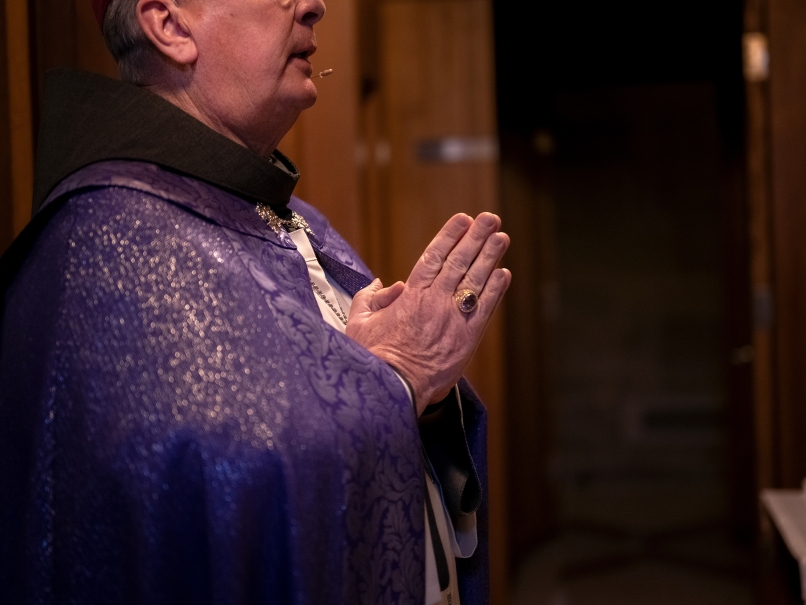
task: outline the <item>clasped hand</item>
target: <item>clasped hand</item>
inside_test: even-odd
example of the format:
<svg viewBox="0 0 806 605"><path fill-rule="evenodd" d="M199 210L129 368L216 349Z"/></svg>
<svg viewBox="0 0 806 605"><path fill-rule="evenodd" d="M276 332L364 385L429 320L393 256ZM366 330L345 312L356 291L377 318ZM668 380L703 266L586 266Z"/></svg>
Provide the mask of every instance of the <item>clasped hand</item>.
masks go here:
<svg viewBox="0 0 806 605"><path fill-rule="evenodd" d="M474 353L494 311L500 302L511 281L510 271L496 267L509 245L509 236L499 232L501 222L498 216L483 212L475 220L464 214L455 215L445 225L426 249L414 267L406 283L398 282L385 289L378 279L355 295L346 330L348 336L397 369L413 385L418 417L428 404L442 400L461 376ZM470 313L461 312L454 297L455 291L469 288L478 294L478 306Z"/></svg>

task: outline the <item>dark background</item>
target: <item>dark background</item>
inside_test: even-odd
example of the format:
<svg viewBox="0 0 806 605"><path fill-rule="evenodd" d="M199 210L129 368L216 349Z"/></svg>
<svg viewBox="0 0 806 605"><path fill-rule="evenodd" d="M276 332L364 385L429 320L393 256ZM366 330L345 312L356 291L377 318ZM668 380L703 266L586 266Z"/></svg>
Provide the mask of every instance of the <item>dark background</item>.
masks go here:
<svg viewBox="0 0 806 605"><path fill-rule="evenodd" d="M524 3L494 2L499 120L500 130L529 136L537 127L551 126L555 118L555 95L561 91L653 83L703 81L713 82L718 90L718 113L723 137L734 148L740 144L743 123L741 47L742 3L728 0L698 2L690 0L661 5L645 2L528 2Z"/></svg>
<svg viewBox="0 0 806 605"><path fill-rule="evenodd" d="M502 161L502 204L506 229L514 236L511 257L515 279L508 304L510 539L517 603L751 602L754 597L754 546L757 515L752 442L751 365L745 354L751 342L747 199L745 191L745 105L741 50L743 5L739 2L506 3L494 2L498 108ZM514 225L506 222L507 215L532 218ZM659 597L657 586L665 585L666 597Z"/></svg>

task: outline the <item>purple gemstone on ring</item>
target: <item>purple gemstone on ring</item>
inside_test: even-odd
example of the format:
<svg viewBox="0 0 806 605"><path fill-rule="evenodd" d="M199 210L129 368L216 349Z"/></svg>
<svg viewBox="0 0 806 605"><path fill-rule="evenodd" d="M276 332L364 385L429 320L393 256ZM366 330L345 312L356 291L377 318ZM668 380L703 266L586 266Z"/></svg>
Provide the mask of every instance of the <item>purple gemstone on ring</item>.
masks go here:
<svg viewBox="0 0 806 605"><path fill-rule="evenodd" d="M478 297L475 292L468 290L463 290L459 295L457 302L458 302L459 308L463 313L470 313L476 308L478 301Z"/></svg>

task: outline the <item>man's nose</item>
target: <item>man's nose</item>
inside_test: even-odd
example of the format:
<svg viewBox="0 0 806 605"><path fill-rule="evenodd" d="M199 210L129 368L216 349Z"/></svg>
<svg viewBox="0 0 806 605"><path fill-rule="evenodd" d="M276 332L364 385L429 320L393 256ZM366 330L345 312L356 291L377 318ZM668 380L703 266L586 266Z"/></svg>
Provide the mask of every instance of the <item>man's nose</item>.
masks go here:
<svg viewBox="0 0 806 605"><path fill-rule="evenodd" d="M299 20L303 25L312 26L321 20L325 14L326 8L323 0L301 0L297 6L297 13Z"/></svg>

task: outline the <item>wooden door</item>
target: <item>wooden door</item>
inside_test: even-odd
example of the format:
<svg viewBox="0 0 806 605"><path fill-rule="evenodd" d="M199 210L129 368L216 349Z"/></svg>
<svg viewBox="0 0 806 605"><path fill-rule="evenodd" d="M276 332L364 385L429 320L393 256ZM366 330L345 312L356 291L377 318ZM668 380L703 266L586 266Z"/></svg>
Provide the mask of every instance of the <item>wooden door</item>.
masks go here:
<svg viewBox="0 0 806 605"><path fill-rule="evenodd" d="M795 0L751 0L746 3L744 40L747 111L747 184L750 224L750 247L753 314L754 477L756 491L767 488L798 488L806 475L806 443L802 437L806 426L806 373L803 366L806 355L806 239L802 236L806 223L806 53L806 6ZM765 603L791 603L799 600L799 592L785 577L790 555L781 556L783 549L768 517L763 513L757 516L760 541L759 590Z"/></svg>
<svg viewBox="0 0 806 605"><path fill-rule="evenodd" d="M774 481L781 487L799 487L806 474L806 444L802 438L806 426L806 372L803 365L806 358L806 239L802 236L806 225L806 5L795 0L769 0L770 77L768 92L770 186L773 276L774 282L774 359L777 383L777 424L773 443L776 450Z"/></svg>
<svg viewBox="0 0 806 605"><path fill-rule="evenodd" d="M4 0L0 17L0 33L3 47L0 51L0 120L0 224L0 254L27 223L30 217L33 176L33 142L29 52L28 5L25 0Z"/></svg>
<svg viewBox="0 0 806 605"><path fill-rule="evenodd" d="M380 5L376 21L378 48L377 73L365 75L364 81L376 78L375 92L365 96L367 146L365 180L369 210L369 231L378 236L370 247L372 257L386 283L405 278L427 244L448 218L459 211L474 216L483 211L498 212L498 150L495 119L491 8L489 0L388 0ZM506 602L507 555L505 518L503 360L502 318L500 311L487 333L469 370L468 377L481 394L489 410L490 483L489 500L491 513L490 544L493 603Z"/></svg>
<svg viewBox="0 0 806 605"><path fill-rule="evenodd" d="M325 214L336 229L365 257L367 250L367 239L361 201L360 174L355 151L358 145L360 112L359 93L359 75L356 0L341 0L327 3L327 16L315 27L318 49L312 60L315 72L333 69L333 75L317 80L318 97L315 106L302 113L296 124L280 144L280 148L297 164L302 176L294 194L312 203Z"/></svg>
<svg viewBox="0 0 806 605"><path fill-rule="evenodd" d="M806 474L806 448L802 436L806 423L806 373L802 367L806 355L806 239L802 236L806 225L806 55L806 6L794 0L753 0L747 4L745 22L747 101L748 194L750 207L751 277L754 308L754 376L756 452L756 479L758 488L775 487L798 487ZM752 64L768 51L768 71Z"/></svg>
<svg viewBox="0 0 806 605"><path fill-rule="evenodd" d="M0 56L0 110L2 114L0 121L0 225L0 254L30 220L33 185L34 152L41 95L46 71L55 67L78 67L112 76L116 75L116 67L106 48L92 12L90 3L85 0L3 0L1 27L3 46Z"/></svg>
<svg viewBox="0 0 806 605"><path fill-rule="evenodd" d="M12 173L11 166L12 146L10 136L10 123L11 113L9 109L9 65L8 60L10 45L6 43L7 39L6 28L6 13L4 5L0 11L0 30L3 42L0 46L0 255L4 251L13 239L13 203L11 183Z"/></svg>

